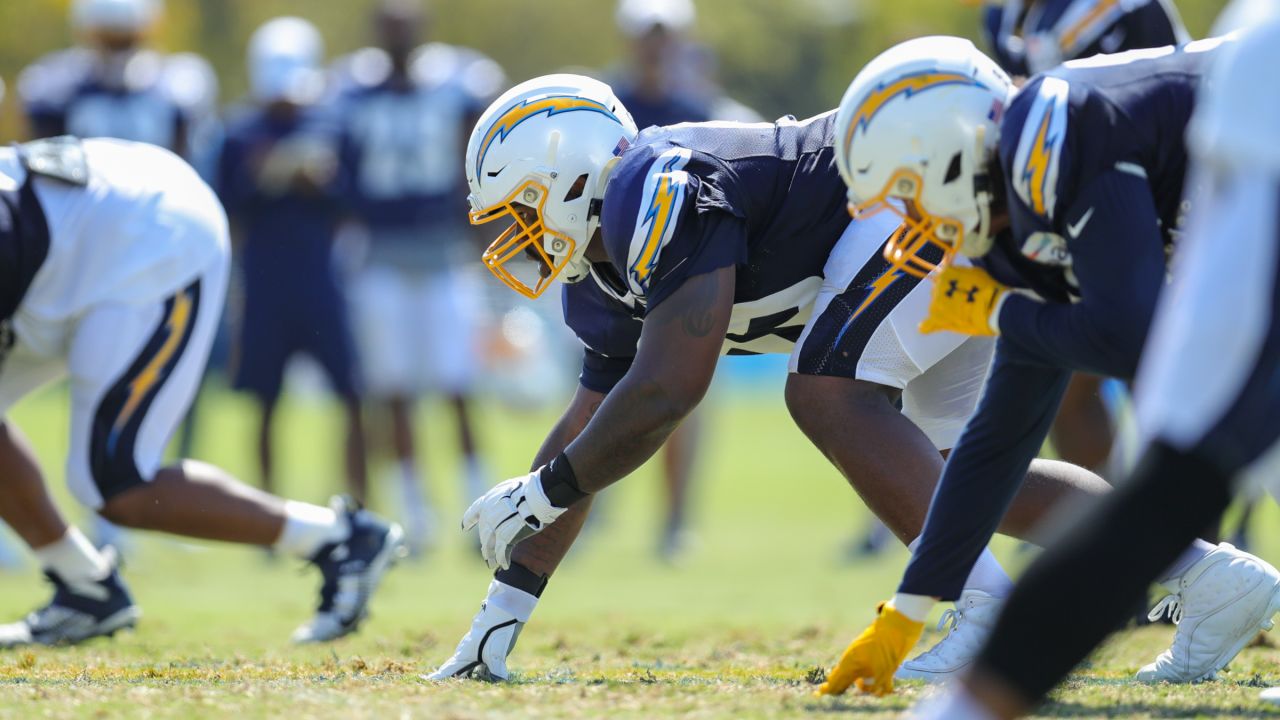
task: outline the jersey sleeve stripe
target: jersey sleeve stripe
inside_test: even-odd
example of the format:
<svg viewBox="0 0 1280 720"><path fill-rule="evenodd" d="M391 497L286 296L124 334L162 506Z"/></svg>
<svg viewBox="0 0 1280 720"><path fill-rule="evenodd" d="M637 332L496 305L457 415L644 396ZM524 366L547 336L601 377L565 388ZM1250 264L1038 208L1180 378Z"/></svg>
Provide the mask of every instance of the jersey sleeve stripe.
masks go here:
<svg viewBox="0 0 1280 720"><path fill-rule="evenodd" d="M647 293L651 276L659 261L661 250L671 239L682 208L687 190L688 176L682 169L690 159L690 151L683 148L675 148L660 155L652 163L646 178L628 259L628 282L633 293L641 297Z"/></svg>
<svg viewBox="0 0 1280 720"><path fill-rule="evenodd" d="M1036 214L1051 220L1055 212L1057 180L1066 131L1068 83L1060 78L1046 77L1042 81L1022 129L1014 160L1014 187L1020 199Z"/></svg>

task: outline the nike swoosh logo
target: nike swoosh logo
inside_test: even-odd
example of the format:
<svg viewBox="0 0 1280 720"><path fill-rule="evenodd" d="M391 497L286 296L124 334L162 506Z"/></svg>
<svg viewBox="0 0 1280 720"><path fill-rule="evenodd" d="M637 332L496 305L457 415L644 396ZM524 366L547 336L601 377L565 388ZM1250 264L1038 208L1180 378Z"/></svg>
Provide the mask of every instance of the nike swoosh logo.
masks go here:
<svg viewBox="0 0 1280 720"><path fill-rule="evenodd" d="M1081 232L1090 219L1095 210L1091 206L1088 211L1074 224L1068 224L1066 229L1072 239L1078 239Z"/></svg>

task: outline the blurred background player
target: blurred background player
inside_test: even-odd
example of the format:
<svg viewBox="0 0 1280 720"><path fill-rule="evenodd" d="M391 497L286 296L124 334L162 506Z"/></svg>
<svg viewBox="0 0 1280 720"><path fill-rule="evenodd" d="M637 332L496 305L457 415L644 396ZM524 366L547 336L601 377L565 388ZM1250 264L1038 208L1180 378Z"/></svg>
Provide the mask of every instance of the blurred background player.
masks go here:
<svg viewBox="0 0 1280 720"><path fill-rule="evenodd" d="M693 77L687 62L691 45L685 36L695 21L695 10L692 0L621 0L615 13L619 29L626 37L628 54L622 65L611 74L610 84L619 100L631 113L637 127L664 126L685 122L703 122L710 119L708 105L691 92L681 92L680 77ZM695 411L688 416L668 439L660 455L665 499L656 553L662 560L673 561L687 548L690 538L687 528L687 514L690 485L700 451L704 429L704 413ZM685 86L685 90L699 91L703 88Z"/></svg>
<svg viewBox="0 0 1280 720"><path fill-rule="evenodd" d="M321 36L308 21L286 16L269 21L253 33L247 53L252 102L229 122L218 166L218 190L236 232L244 284L243 311L239 320L238 357L234 385L254 395L260 406L258 458L263 487L270 491L275 487L271 429L288 362L295 353L306 353L321 364L346 413L345 467L348 490L359 502L365 499L367 482L355 359L343 287L333 260L333 243L344 200L339 160L339 132L320 104L326 87L320 67L323 51Z"/></svg>
<svg viewBox="0 0 1280 720"><path fill-rule="evenodd" d="M982 12L982 31L997 63L1011 75L1027 77L1046 71L1064 62L1097 54L1181 44L1191 40L1175 7L1167 0L988 0Z"/></svg>
<svg viewBox="0 0 1280 720"><path fill-rule="evenodd" d="M192 53L163 54L149 47L149 38L162 10L162 0L75 0L71 8L71 24L81 44L40 58L20 74L18 88L31 137L38 138L68 134L80 137L110 137L148 143L169 149L194 165L206 177L217 135L216 105L218 88L215 73L206 60ZM126 547L126 539L104 519L96 516L94 536L97 543ZM196 402L183 429L181 454L189 456L193 440Z"/></svg>
<svg viewBox="0 0 1280 720"><path fill-rule="evenodd" d="M463 470L462 494L469 499L484 493L491 481L478 449L470 408L481 362L479 354L483 295L472 261L479 245L460 210L466 195L461 159L470 126L505 83L498 65L472 51L436 43L422 45L431 17L417 0L385 0L376 6L371 20L378 46L362 49L345 59L338 71L344 87L341 109L347 146L343 165L357 220L368 235L368 254L353 283L351 297L365 387L371 399L389 413L402 511L411 549L419 553L432 543L436 517L424 490L423 468L415 442L414 402L429 389L444 394L456 420Z"/></svg>

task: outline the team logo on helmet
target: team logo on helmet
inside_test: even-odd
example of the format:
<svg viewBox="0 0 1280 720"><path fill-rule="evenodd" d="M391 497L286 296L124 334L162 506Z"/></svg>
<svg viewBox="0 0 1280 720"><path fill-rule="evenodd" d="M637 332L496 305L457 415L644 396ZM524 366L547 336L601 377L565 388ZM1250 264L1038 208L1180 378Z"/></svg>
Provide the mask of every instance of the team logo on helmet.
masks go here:
<svg viewBox="0 0 1280 720"><path fill-rule="evenodd" d="M933 88L961 84L977 86L982 84L970 76L963 73L929 70L903 76L891 82L883 83L872 89L857 107L850 120L844 144L848 146L856 129L861 128L865 130L872 118L891 100L901 95L909 97Z"/></svg>
<svg viewBox="0 0 1280 720"><path fill-rule="evenodd" d="M519 124L532 117L545 113L548 117L568 112L585 111L600 113L622 125L622 121L603 103L576 95L552 95L528 99L509 108L496 119L485 134L477 152L476 169L482 167L485 155L495 141L500 144Z"/></svg>

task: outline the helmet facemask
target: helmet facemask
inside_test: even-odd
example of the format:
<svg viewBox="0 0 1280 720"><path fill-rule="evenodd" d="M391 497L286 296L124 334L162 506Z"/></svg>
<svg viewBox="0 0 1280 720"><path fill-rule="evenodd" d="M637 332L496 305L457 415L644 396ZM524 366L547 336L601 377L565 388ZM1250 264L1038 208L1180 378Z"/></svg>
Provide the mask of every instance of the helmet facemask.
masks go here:
<svg viewBox="0 0 1280 720"><path fill-rule="evenodd" d="M554 231L546 225L545 208L551 189L536 178L530 178L512 192L504 201L493 207L473 210L469 215L471 224L480 225L506 218L512 223L491 243L482 256L482 263L508 287L531 299L539 297L556 278L569 269L567 280L576 281L586 274L575 266L585 264L582 256L586 243L578 243L570 235Z"/></svg>

